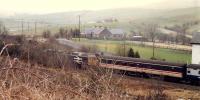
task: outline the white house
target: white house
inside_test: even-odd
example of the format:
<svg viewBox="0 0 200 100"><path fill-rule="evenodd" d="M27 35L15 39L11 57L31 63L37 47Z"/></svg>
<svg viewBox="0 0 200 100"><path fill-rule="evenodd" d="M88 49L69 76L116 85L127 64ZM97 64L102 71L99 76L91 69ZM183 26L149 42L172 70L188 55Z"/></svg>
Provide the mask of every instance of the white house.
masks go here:
<svg viewBox="0 0 200 100"><path fill-rule="evenodd" d="M200 32L196 32L198 33L193 34L193 38L191 43L192 45L192 64L200 64Z"/></svg>

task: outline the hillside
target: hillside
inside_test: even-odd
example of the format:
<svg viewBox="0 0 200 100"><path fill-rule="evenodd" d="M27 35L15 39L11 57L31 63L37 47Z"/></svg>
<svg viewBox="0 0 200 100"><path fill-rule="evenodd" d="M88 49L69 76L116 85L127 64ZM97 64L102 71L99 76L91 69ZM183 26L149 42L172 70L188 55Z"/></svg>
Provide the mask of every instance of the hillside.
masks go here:
<svg viewBox="0 0 200 100"><path fill-rule="evenodd" d="M12 18L30 19L36 19L53 22L54 22L58 24L64 23L62 24L74 24L77 22L78 16L79 15L81 15L81 18L83 22L93 21L104 20L102 19L112 18L116 18L120 21L127 21L139 19L155 18L155 19L159 18L168 19L174 18L173 19L181 20L179 19L182 18L185 20L189 18L199 18L200 13L200 9L199 7L197 8L182 8L171 10L167 10L151 9L133 8L110 9L93 11L83 11L65 12L55 13L40 15L31 15L25 14L13 16L9 17Z"/></svg>
<svg viewBox="0 0 200 100"><path fill-rule="evenodd" d="M11 30L19 30L21 27L21 20L22 18L26 27L23 29L27 30L27 22L29 22L31 28L34 28L34 22L37 22L38 28L55 27L59 27L68 25L69 26L78 24L78 15L81 15L81 20L82 26L83 28L88 26L90 27L99 24L95 22L102 21L108 19L113 19L111 18L117 19L118 23L102 23L102 25L114 27L121 27L128 31L131 31L131 29L137 30L138 27L140 27L140 23L157 23L162 26L170 26L177 25L192 21L196 21L199 22L200 18L200 7L198 8L183 8L171 10L148 9L132 8L111 9L104 10L90 11L82 11L64 12L39 15L19 14L5 18L1 18L1 21ZM190 27L190 32L197 31L199 30L199 24L194 26Z"/></svg>

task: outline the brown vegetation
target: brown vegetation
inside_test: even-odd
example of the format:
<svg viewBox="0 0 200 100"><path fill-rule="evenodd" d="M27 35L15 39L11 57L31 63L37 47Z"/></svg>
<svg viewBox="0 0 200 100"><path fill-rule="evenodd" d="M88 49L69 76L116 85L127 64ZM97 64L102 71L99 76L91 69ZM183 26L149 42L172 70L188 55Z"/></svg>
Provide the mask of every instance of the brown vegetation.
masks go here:
<svg viewBox="0 0 200 100"><path fill-rule="evenodd" d="M13 100L11 99L20 100L67 100L71 99L78 100L91 100L95 99L100 100L109 100L111 99L118 100L167 100L171 99L165 91L166 87L161 86L160 84L146 83L136 80L128 81L123 75L119 75L113 74L114 70L102 69L98 67L93 67L87 66L87 69L83 70L73 68L73 65L70 60L65 54L70 51L70 48L60 47L54 40L49 40L44 43L40 43L36 41L32 40L19 39L21 41L16 41L17 39L12 39L13 42L6 42L8 38L4 38L3 42L1 49L2 54L0 56L0 99ZM13 46L17 46L14 49Z"/></svg>

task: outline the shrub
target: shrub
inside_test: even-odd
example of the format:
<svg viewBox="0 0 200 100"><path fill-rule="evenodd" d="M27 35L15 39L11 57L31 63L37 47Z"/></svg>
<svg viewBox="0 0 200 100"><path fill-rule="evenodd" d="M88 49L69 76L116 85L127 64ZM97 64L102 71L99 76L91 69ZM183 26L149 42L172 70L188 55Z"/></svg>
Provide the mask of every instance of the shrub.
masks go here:
<svg viewBox="0 0 200 100"><path fill-rule="evenodd" d="M131 47L128 53L128 57L133 57L134 59L135 56L134 51Z"/></svg>
<svg viewBox="0 0 200 100"><path fill-rule="evenodd" d="M135 58L140 58L140 55L138 51L136 51L135 56Z"/></svg>

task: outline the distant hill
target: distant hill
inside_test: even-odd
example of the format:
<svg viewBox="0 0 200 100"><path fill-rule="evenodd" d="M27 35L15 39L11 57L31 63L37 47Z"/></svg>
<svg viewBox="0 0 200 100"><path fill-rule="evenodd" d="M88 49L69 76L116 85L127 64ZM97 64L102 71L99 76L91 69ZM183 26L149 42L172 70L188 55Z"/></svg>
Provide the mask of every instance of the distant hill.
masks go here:
<svg viewBox="0 0 200 100"><path fill-rule="evenodd" d="M15 21L18 19L23 19L28 22L28 21L32 22L37 21L38 23L45 24L58 25L77 24L78 22L78 15L81 15L81 20L82 24L93 23L107 19L112 18L118 19L119 23L117 24L126 25L123 27L128 27L133 25L127 25L131 22L155 22L160 24L161 25L171 25L180 24L189 21L200 21L200 7L197 8L183 8L171 10L148 9L132 8L131 8L112 9L93 11L82 11L64 12L47 14L39 15L32 15L24 14L20 15L20 14L1 19L9 28L10 25L15 28L15 23L19 26L20 21ZM197 25L189 29L192 31L197 30L199 29L199 25Z"/></svg>
<svg viewBox="0 0 200 100"><path fill-rule="evenodd" d="M133 20L141 18L146 18L151 17L155 14L161 12L160 10L147 9L131 8L123 8L119 9L109 9L105 10L91 11L83 11L65 12L55 13L40 15L25 15L27 14L12 16L10 18L26 19L28 20L33 19L37 19L41 21L52 22L52 23L63 24L74 24L78 22L78 15L81 15L81 19L84 23L85 22L97 21L110 18L115 18L121 21L132 20Z"/></svg>
<svg viewBox="0 0 200 100"><path fill-rule="evenodd" d="M40 15L32 15L24 14L20 15L20 14L9 17L9 18L14 19L23 19L32 20L36 19L42 21L51 22L59 24L73 24L77 23L78 17L78 15L81 15L81 20L84 22L96 21L105 19L110 18L116 18L120 21L125 21L142 19L146 19L151 18L167 20L186 20L194 18L195 16L199 16L200 12L200 7L198 8L186 8L171 10L167 10L149 9L131 8L112 9L103 10L93 11L83 11L65 12L55 13Z"/></svg>

